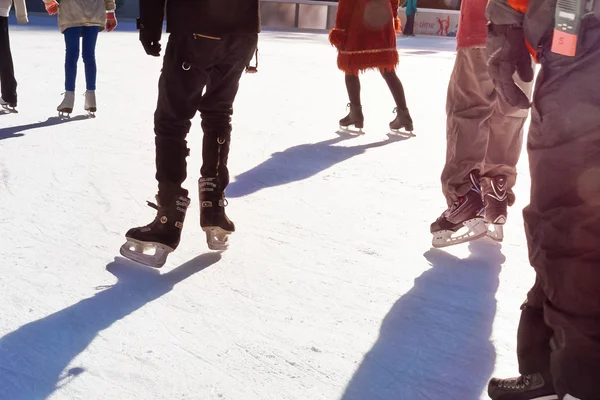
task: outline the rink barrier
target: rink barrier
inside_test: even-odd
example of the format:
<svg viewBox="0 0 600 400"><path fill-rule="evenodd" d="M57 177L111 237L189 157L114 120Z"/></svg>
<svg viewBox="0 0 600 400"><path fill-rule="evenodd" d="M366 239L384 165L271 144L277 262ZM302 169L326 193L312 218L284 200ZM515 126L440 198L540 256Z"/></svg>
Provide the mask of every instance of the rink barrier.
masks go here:
<svg viewBox="0 0 600 400"><path fill-rule="evenodd" d="M282 29L296 29L327 30L334 27L338 3L327 1L303 0L261 0L261 14L262 26L267 29L271 28ZM447 36L456 36L460 12L456 10L422 9L418 9L415 19L414 33L420 35ZM401 8L399 12L399 17L404 25L406 21L405 9Z"/></svg>

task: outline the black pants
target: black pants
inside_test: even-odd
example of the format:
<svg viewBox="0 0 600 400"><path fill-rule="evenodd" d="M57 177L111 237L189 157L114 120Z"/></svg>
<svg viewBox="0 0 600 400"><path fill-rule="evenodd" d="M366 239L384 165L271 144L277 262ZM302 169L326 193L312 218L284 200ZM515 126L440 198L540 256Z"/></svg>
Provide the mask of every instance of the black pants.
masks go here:
<svg viewBox="0 0 600 400"><path fill-rule="evenodd" d="M176 195L187 195L188 191L181 186L186 178L186 158L189 152L186 139L191 126L191 120L199 110L202 120L203 140L201 177L218 177L218 190L223 191L230 181L227 166L231 132L231 117L240 79L255 52L258 38L256 34L248 35L232 35L221 38L210 38L198 35L181 35L171 34L168 43L164 58L163 67L159 82L159 94L155 115L156 173L159 189L159 198L166 199Z"/></svg>
<svg viewBox="0 0 600 400"><path fill-rule="evenodd" d="M412 35L414 35L413 30L414 32L414 28L415 14L409 14L411 15L406 15L406 23L404 28L403 29L403 35L407 36Z"/></svg>
<svg viewBox="0 0 600 400"><path fill-rule="evenodd" d="M17 103L17 83L14 74L14 69L10 45L8 26L8 17L0 17L0 75L1 93L2 99L9 103Z"/></svg>
<svg viewBox="0 0 600 400"><path fill-rule="evenodd" d="M576 57L567 57L550 52L550 45L546 44L533 98L532 119L527 143L531 177L530 204L523 210L530 261L537 274L536 284L529 293L519 327L519 362L522 372L528 373L543 369L551 371L555 387L561 399L566 393L583 400L600 400L600 115L598 108L600 101L600 21L587 17L583 22Z"/></svg>

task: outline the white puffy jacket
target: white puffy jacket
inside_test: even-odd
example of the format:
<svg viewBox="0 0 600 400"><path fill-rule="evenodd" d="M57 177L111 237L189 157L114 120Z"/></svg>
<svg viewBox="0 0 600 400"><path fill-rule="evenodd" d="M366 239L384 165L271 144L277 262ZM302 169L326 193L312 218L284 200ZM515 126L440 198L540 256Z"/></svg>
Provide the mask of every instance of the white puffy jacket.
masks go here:
<svg viewBox="0 0 600 400"><path fill-rule="evenodd" d="M106 20L106 11L113 11L115 8L115 0L61 0L59 5L58 24L61 32L71 27L84 26L99 26L101 31L105 28ZM51 0L43 0L45 4L53 1Z"/></svg>
<svg viewBox="0 0 600 400"><path fill-rule="evenodd" d="M25 0L14 0L15 10L18 23L20 24L24 24L28 22L28 18L26 5ZM0 0L0 16L8 17L13 1L13 0Z"/></svg>

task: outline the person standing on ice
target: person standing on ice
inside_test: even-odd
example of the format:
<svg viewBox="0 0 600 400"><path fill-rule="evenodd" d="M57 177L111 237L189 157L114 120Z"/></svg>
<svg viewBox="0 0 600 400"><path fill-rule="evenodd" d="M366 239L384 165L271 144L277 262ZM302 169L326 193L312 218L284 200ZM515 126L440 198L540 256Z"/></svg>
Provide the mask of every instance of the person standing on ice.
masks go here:
<svg viewBox="0 0 600 400"><path fill-rule="evenodd" d="M85 68L86 86L84 109L92 114L96 112L97 108L95 92L97 70L95 52L98 33L105 29L110 32L116 28L117 22L115 15L115 0L61 0L60 4L55 0L43 0L47 11L51 15L58 14L58 22L60 30L63 34L66 48L65 63L65 92L63 102L56 108L60 115L69 114L73 111L75 98L75 88L78 62L80 51L80 37L82 44L81 52Z"/></svg>
<svg viewBox="0 0 600 400"><path fill-rule="evenodd" d="M154 117L156 156L156 178L158 182L157 204L149 203L157 212L154 221L145 226L130 229L126 234L127 241L121 248L121 255L150 266L159 267L164 264L169 253L175 250L179 243L186 211L190 203L188 191L181 186L186 178L186 158L189 154L186 138L191 126L191 121L198 111L202 119L203 139L201 176L198 182L201 227L206 233L208 247L213 250L224 250L228 248L228 236L235 231L235 226L225 213L225 190L229 183L228 159L232 129L231 118L240 79L244 71L254 71L249 65L257 50L258 34L260 30L259 0L140 0L140 17L138 21L141 42L147 54L158 57L161 49L160 42L166 2L168 41L159 82L158 102ZM148 255L149 249L153 249L154 254Z"/></svg>
<svg viewBox="0 0 600 400"><path fill-rule="evenodd" d="M492 379L487 390L493 400L549 399L572 400L600 400L600 112L600 1L575 0L571 2L552 0L490 0L486 11L490 22L487 44L489 72L501 97L509 104L525 109L531 107L528 98L513 81L514 71L525 81L533 78L528 49L532 49L542 66L535 85L527 144L531 177L530 203L523 211L530 262L536 273L536 280L523 305L517 336L517 354L520 377L506 379Z"/></svg>
<svg viewBox="0 0 600 400"><path fill-rule="evenodd" d="M0 80L1 92L0 105L7 110L14 111L17 105L17 83L14 73L14 66L11 53L8 24L8 19L13 0L0 0ZM25 0L15 0L15 10L18 24L26 24L28 21L27 10Z"/></svg>
<svg viewBox="0 0 600 400"><path fill-rule="evenodd" d="M522 148L524 124L528 116L528 111L512 106L500 96L488 71L485 50L487 34L487 21L485 15L486 0L463 0L457 37L457 52L453 71L448 86L446 107L447 117L446 133L447 137L446 162L441 175L442 192L449 208L429 227L433 236L432 243L433 247L443 247L477 239L488 234L492 238L499 241L503 239L503 226L507 219L507 210L515 201L513 190L516 180L516 167ZM531 95L532 84L518 81L526 94ZM462 233L464 227L468 228L467 233Z"/></svg>
<svg viewBox="0 0 600 400"><path fill-rule="evenodd" d="M406 18L406 23L403 29L403 36L415 36L414 31L414 24L417 11L417 0L405 0L403 7L405 8Z"/></svg>
<svg viewBox="0 0 600 400"><path fill-rule="evenodd" d="M396 46L396 33L401 31L398 16L398 0L339 0L335 26L330 32L329 37L330 43L338 49L338 55L337 62L339 69L345 73L345 81L349 98L349 114L338 122L343 129L353 124L357 129L363 130L364 120L361 102L359 72L371 69L378 69L387 83L396 104L394 111L398 115L389 125L391 130L396 131L403 129L409 132L413 132L413 123L407 107L403 86L395 71L399 58Z"/></svg>

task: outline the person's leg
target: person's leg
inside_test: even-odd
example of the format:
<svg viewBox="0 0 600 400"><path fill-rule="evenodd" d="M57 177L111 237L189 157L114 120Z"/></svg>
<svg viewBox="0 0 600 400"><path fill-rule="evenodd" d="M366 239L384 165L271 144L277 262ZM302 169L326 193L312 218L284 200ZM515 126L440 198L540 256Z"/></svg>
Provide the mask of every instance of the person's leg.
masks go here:
<svg viewBox="0 0 600 400"><path fill-rule="evenodd" d="M484 49L470 48L457 51L455 63L448 87L446 108L447 114L447 126L446 130L447 138L446 161L441 177L442 191L449 205L453 204L472 189L473 185L469 174L474 171L481 171L488 146L490 128L489 123L494 110L496 95L493 83L487 72Z"/></svg>
<svg viewBox="0 0 600 400"><path fill-rule="evenodd" d="M67 29L63 32L65 43L65 90L68 92L75 92L77 71L77 67L80 51L80 36L81 38L82 27L72 27Z"/></svg>
<svg viewBox="0 0 600 400"><path fill-rule="evenodd" d="M0 73L1 95L4 101L10 104L17 104L17 83L14 74L14 68L11 51L8 27L8 17L0 17Z"/></svg>
<svg viewBox="0 0 600 400"><path fill-rule="evenodd" d="M398 110L407 110L407 106L404 89L402 83L397 75L395 70L380 70L381 74L389 88L391 93L393 97Z"/></svg>
<svg viewBox="0 0 600 400"><path fill-rule="evenodd" d="M525 227L531 263L540 278L548 299L544 306L545 320L554 332L551 368L554 384L560 398L568 394L583 400L598 398L600 377L600 217L600 114L597 109L600 102L600 80L597 75L600 62L600 21L587 17L583 22L576 57L566 57L550 52L550 44L546 45L541 71L537 79L533 102L532 121L527 143L531 176L531 188L530 203L524 211Z"/></svg>
<svg viewBox="0 0 600 400"><path fill-rule="evenodd" d="M96 63L95 52L99 28L96 26L91 26L87 27L83 27L82 48L82 56L85 68L86 86L86 91L96 91L96 85L97 67Z"/></svg>
<svg viewBox="0 0 600 400"><path fill-rule="evenodd" d="M223 192L229 183L229 172L227 166L232 131L231 118L233 111L233 104L239 88L239 82L246 66L252 58L255 51L258 39L256 35L233 35L228 37L219 50L220 60L207 70L209 78L205 93L201 100L199 108L202 120L203 135L203 164L200 172L203 178L218 178L218 192Z"/></svg>
<svg viewBox="0 0 600 400"><path fill-rule="evenodd" d="M159 190L158 197L164 201L178 195L187 196L188 192L181 186L187 175L187 166L186 159L188 151L186 138L191 126L191 120L197 112L197 107L208 78L202 69L192 68L190 61L193 55L193 36L170 35L164 57L162 72L159 79L159 91L156 111L154 115L156 156L156 178Z"/></svg>

